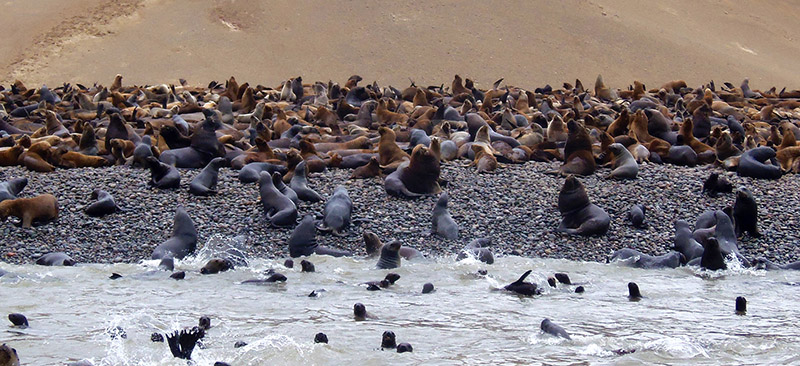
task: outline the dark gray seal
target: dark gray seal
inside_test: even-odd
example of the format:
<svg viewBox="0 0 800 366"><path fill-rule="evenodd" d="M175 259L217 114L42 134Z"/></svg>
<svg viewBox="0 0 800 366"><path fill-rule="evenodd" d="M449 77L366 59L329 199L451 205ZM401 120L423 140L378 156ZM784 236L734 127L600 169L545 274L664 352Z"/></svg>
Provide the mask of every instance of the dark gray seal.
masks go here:
<svg viewBox="0 0 800 366"><path fill-rule="evenodd" d="M638 174L639 168L635 158L631 154L626 147L618 143L614 143L609 146L610 151L614 154L614 160L612 166L612 171L607 178L618 179L635 179Z"/></svg>
<svg viewBox="0 0 800 366"><path fill-rule="evenodd" d="M725 262L724 257L720 249L719 244L716 239L712 237L707 240L704 246L704 251L700 263L701 268L709 270L724 270L728 268Z"/></svg>
<svg viewBox="0 0 800 366"><path fill-rule="evenodd" d="M66 254L62 252L51 252L53 253L48 253L37 259L36 264L46 266L73 266L77 263L71 257Z"/></svg>
<svg viewBox="0 0 800 366"><path fill-rule="evenodd" d="M565 330L565 329L549 320L550 319L546 318L542 320L540 325L540 329L544 332L551 335L564 338L568 340L572 340L570 336Z"/></svg>
<svg viewBox="0 0 800 366"><path fill-rule="evenodd" d="M683 254L686 260L689 261L702 256L704 250L701 244L698 243L692 236L692 232L687 221L683 220L677 220L674 225L675 225L676 232L674 240L674 245L673 249Z"/></svg>
<svg viewBox="0 0 800 366"><path fill-rule="evenodd" d="M634 227L639 228L643 228L645 225L645 215L646 209L644 205L640 204L637 204L632 206L628 213L627 219L629 220Z"/></svg>
<svg viewBox="0 0 800 366"><path fill-rule="evenodd" d="M526 282L524 281L533 270L528 270L515 281L510 284L506 285L503 289L507 291L526 296L532 296L541 294L541 291L536 283Z"/></svg>
<svg viewBox="0 0 800 366"><path fill-rule="evenodd" d="M119 206L115 202L113 196L109 193L103 190L95 189L91 195L91 199L97 200L84 209L87 215L95 217L98 217L114 213L120 210Z"/></svg>
<svg viewBox="0 0 800 366"><path fill-rule="evenodd" d="M167 164L182 168L202 168L211 160L216 157L221 157L225 155L225 147L217 140L216 131L218 124L211 118L215 112L205 109L202 111L206 116L205 120L198 124L191 138L190 146L168 150L163 152L159 157L161 161Z"/></svg>
<svg viewBox="0 0 800 366"><path fill-rule="evenodd" d="M0 182L0 202L11 199L16 199L20 192L24 189L28 182L28 178L17 178L4 182Z"/></svg>
<svg viewBox="0 0 800 366"><path fill-rule="evenodd" d="M282 174L286 173L287 169L285 166L264 162L252 162L247 164L239 171L238 177L241 183L253 183L259 181L261 172L266 171L271 174L277 172Z"/></svg>
<svg viewBox="0 0 800 366"><path fill-rule="evenodd" d="M739 251L734 226L730 217L723 210L717 210L715 213L716 221L716 225L714 229L714 236L719 244L720 249L723 255L727 256L732 254L736 256L746 267L750 267L750 263Z"/></svg>
<svg viewBox="0 0 800 366"><path fill-rule="evenodd" d="M289 187L283 182L283 174L277 172L272 173L272 178L274 186L284 195L290 199L296 206L299 205L300 201L296 193Z"/></svg>
<svg viewBox="0 0 800 366"><path fill-rule="evenodd" d="M391 269L396 268L401 266L401 261L399 251L401 247L401 243L398 241L394 241L387 244L382 247L379 260L376 266L379 269Z"/></svg>
<svg viewBox="0 0 800 366"><path fill-rule="evenodd" d="M291 181L290 179L289 187L296 192L297 195L300 200L310 202L317 202L322 201L322 197L315 191L309 188L307 184L307 180L308 168L305 161L301 161L295 168Z"/></svg>
<svg viewBox="0 0 800 366"><path fill-rule="evenodd" d="M10 321L14 326L22 328L27 328L29 325L28 321L25 315L18 313L12 313L8 315L9 322Z"/></svg>
<svg viewBox="0 0 800 366"><path fill-rule="evenodd" d="M741 155L737 171L738 175L746 177L750 177L764 179L777 179L782 176L782 172L780 166L774 165L768 161L776 157L776 152L770 147L762 146L748 150Z"/></svg>
<svg viewBox="0 0 800 366"><path fill-rule="evenodd" d="M219 169L226 164L226 159L219 157L211 160L191 182L189 188L190 193L197 196L205 196L217 194L216 186L218 181Z"/></svg>
<svg viewBox="0 0 800 366"><path fill-rule="evenodd" d="M488 248L491 244L491 239L487 238L479 238L471 241L465 247L457 256L456 260L463 260L470 256L471 256L486 264L493 264L494 260L493 254Z"/></svg>
<svg viewBox="0 0 800 366"><path fill-rule="evenodd" d="M454 240L458 239L458 233L459 229L449 212L447 206L449 200L449 196L446 192L442 192L440 195L432 213L432 233L450 240Z"/></svg>
<svg viewBox="0 0 800 366"><path fill-rule="evenodd" d="M760 237L761 235L757 229L758 209L757 204L750 190L745 187L740 187L737 191L736 199L733 208L733 217L735 225L735 230L737 237L747 233L753 237Z"/></svg>
<svg viewBox="0 0 800 366"><path fill-rule="evenodd" d="M348 194L347 189L341 185L336 187L333 194L326 203L323 212L323 217L322 224L316 228L322 231L329 232L339 235L350 226L352 209L353 204Z"/></svg>
<svg viewBox="0 0 800 366"><path fill-rule="evenodd" d="M756 269L769 270L777 270L781 269L788 270L800 270L800 261L790 263L783 265L777 264L772 262L768 259L764 257L758 257L753 261L753 265Z"/></svg>
<svg viewBox="0 0 800 366"><path fill-rule="evenodd" d="M259 183L259 191L264 212L271 225L276 226L291 226L296 224L298 216L297 208L293 201L279 191L274 185L272 177L268 172L263 171Z"/></svg>
<svg viewBox="0 0 800 366"><path fill-rule="evenodd" d="M303 218L298 226L294 229L288 242L290 255L293 259L302 256L308 256L314 253L321 255L330 255L335 257L348 256L352 256L352 252L330 248L318 245L316 238L316 230L313 216L308 215Z"/></svg>
<svg viewBox="0 0 800 366"><path fill-rule="evenodd" d="M568 175L558 196L558 207L563 219L557 230L572 235L582 235L586 236L595 235L602 235L606 233L610 224L610 216L601 208L590 202L582 183L573 175Z"/></svg>
<svg viewBox="0 0 800 366"><path fill-rule="evenodd" d="M194 223L182 206L178 206L174 218L174 225L171 237L167 240L156 247L151 255L151 259L161 259L168 256L173 258L182 259L195 251L197 243L197 234Z"/></svg>
<svg viewBox="0 0 800 366"><path fill-rule="evenodd" d="M624 248L613 252L611 259L613 261L619 261L632 267L637 268L653 269L660 268L676 268L686 262L683 256L680 252L674 251L659 256L655 256L644 254L636 250L628 248Z"/></svg>
<svg viewBox="0 0 800 366"><path fill-rule="evenodd" d="M365 249L368 257L373 257L380 254L384 245L375 233L367 231L363 233L363 237L365 245ZM398 252L401 258L407 260L411 260L424 257L424 255L418 250L414 248L406 246L401 246Z"/></svg>
<svg viewBox="0 0 800 366"><path fill-rule="evenodd" d="M356 303L353 308L354 318L357 321L364 321L370 319L376 319L376 317L370 313L366 311L366 307L361 303Z"/></svg>
<svg viewBox="0 0 800 366"><path fill-rule="evenodd" d="M151 173L151 180L147 183L150 185L162 189L180 188L180 175L178 171L174 166L165 164L161 162L153 156L145 158Z"/></svg>
<svg viewBox="0 0 800 366"><path fill-rule="evenodd" d="M711 197L716 197L720 193L732 193L732 185L728 179L724 176L720 176L718 172L712 172L709 176L704 182L703 188L702 192L707 194Z"/></svg>
<svg viewBox="0 0 800 366"><path fill-rule="evenodd" d="M133 156L132 165L137 166L146 167L147 165L146 159L151 156L154 156L152 148L151 137L146 134L139 143L135 147L133 152Z"/></svg>

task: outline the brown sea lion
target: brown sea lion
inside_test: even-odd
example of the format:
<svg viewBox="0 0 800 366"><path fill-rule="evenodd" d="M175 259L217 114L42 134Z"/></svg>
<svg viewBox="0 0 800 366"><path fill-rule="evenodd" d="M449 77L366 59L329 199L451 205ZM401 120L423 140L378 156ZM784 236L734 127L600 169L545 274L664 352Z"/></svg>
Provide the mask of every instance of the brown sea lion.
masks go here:
<svg viewBox="0 0 800 366"><path fill-rule="evenodd" d="M19 160L24 166L30 170L40 172L51 172L55 170L55 166L51 165L47 160L51 154L50 148L51 146L49 142L42 141L31 145L30 148L19 156Z"/></svg>
<svg viewBox="0 0 800 366"><path fill-rule="evenodd" d="M367 164L357 168L354 170L350 178L353 179L365 179L380 176L380 165L378 162L378 157L372 156Z"/></svg>
<svg viewBox="0 0 800 366"><path fill-rule="evenodd" d="M563 175L573 174L585 176L593 174L596 169L596 165L594 157L592 153L592 144L591 139L584 126L575 120L570 120L568 124L569 135L567 139L564 151L565 160L559 171Z"/></svg>
<svg viewBox="0 0 800 366"><path fill-rule="evenodd" d="M20 155L24 153L25 148L18 144L12 147L0 149L0 166L14 166L19 165L19 159Z"/></svg>
<svg viewBox="0 0 800 366"><path fill-rule="evenodd" d="M21 224L23 228L30 228L35 220L41 222L53 220L58 217L58 205L57 200L52 194L45 194L30 198L19 198L0 202L0 221L4 221L11 216L16 217L21 219Z"/></svg>
<svg viewBox="0 0 800 366"><path fill-rule="evenodd" d="M379 130L380 138L378 146L379 162L382 168L391 167L395 167L404 160L410 159L410 156L399 147L395 141L396 136L394 131L386 127L380 127Z"/></svg>
<svg viewBox="0 0 800 366"><path fill-rule="evenodd" d="M378 122L383 126L388 126L396 124L405 124L408 120L410 116L400 113L393 112L388 109L386 99L380 99L377 106L376 110L375 110Z"/></svg>
<svg viewBox="0 0 800 366"><path fill-rule="evenodd" d="M488 172L492 172L497 169L498 164L496 158L490 153L486 151L483 147L476 145L472 145L472 149L475 155L474 161L469 166L477 166L477 173Z"/></svg>
<svg viewBox="0 0 800 366"><path fill-rule="evenodd" d="M441 191L438 181L440 172L440 163L437 157L427 148L422 145L417 145L412 151L410 162L408 167L401 174L400 179L406 188L412 192L422 194L439 194Z"/></svg>
<svg viewBox="0 0 800 366"><path fill-rule="evenodd" d="M68 151L61 154L59 166L67 168L101 167L109 165L109 161L102 157L86 155L78 152Z"/></svg>

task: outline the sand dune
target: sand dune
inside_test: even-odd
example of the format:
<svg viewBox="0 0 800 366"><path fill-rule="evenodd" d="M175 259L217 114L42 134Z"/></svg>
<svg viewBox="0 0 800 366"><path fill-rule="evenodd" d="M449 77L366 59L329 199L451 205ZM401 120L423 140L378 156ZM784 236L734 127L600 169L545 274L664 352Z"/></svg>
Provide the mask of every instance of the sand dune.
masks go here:
<svg viewBox="0 0 800 366"><path fill-rule="evenodd" d="M449 83L455 73L471 77L484 87L502 76L509 85L532 87L579 79L590 82L601 73L609 85L623 88L637 78L650 87L681 77L694 86L712 79L739 82L748 76L754 88L784 87L800 88L800 1L689 1L587 0L491 2L476 1L396 2L360 1L296 1L277 4L264 1L222 0L136 0L114 1L7 0L0 15L0 31L6 36L0 46L0 82L7 84L18 78L29 84L57 85L62 82L109 83L118 72L125 76L125 83L175 82L179 77L197 85L233 76L253 84L275 85L289 77L301 75L307 80L344 80L352 74L360 74L366 81L405 86L411 77L419 84Z"/></svg>

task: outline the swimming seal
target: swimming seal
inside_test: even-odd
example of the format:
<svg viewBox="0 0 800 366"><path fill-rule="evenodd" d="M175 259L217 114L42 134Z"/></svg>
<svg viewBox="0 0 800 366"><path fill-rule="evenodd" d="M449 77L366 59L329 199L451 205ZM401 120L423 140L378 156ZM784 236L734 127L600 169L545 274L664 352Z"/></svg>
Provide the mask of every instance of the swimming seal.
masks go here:
<svg viewBox="0 0 800 366"><path fill-rule="evenodd" d="M91 193L91 199L97 200L84 209L87 215L95 217L98 217L114 213L121 209L116 204L112 195L106 191L97 189Z"/></svg>
<svg viewBox="0 0 800 366"><path fill-rule="evenodd" d="M376 255L380 255L382 249L384 245L380 240L377 235L366 230L363 234L363 238L365 245L366 252L368 257L372 257ZM418 250L414 248L406 246L401 246L398 253L404 260L410 260L424 257L424 255Z"/></svg>
<svg viewBox="0 0 800 366"><path fill-rule="evenodd" d="M167 256L179 259L182 259L195 251L197 243L197 234L194 223L182 206L178 206L174 218L174 225L171 237L167 240L156 247L152 252L151 259L161 259Z"/></svg>
<svg viewBox="0 0 800 366"><path fill-rule="evenodd" d="M18 313L12 313L7 316L9 320L14 326L22 328L27 328L29 325L27 318L22 314Z"/></svg>
<svg viewBox="0 0 800 366"><path fill-rule="evenodd" d="M432 293L434 290L435 292L434 286L432 283L425 283L423 286L422 293L425 294Z"/></svg>
<svg viewBox="0 0 800 366"><path fill-rule="evenodd" d="M432 212L432 228L431 232L442 237L450 240L454 240L458 239L458 226L453 219L448 210L447 205L449 200L449 196L446 192L442 192Z"/></svg>
<svg viewBox="0 0 800 366"><path fill-rule="evenodd" d="M288 242L290 255L293 259L302 256L308 256L315 253L321 255L328 255L336 257L347 256L352 256L352 252L330 248L318 245L316 241L316 230L313 216L307 214L301 221L299 225L295 228L290 237Z"/></svg>
<svg viewBox="0 0 800 366"><path fill-rule="evenodd" d="M361 303L356 303L353 308L354 318L357 321L364 321L368 319L374 319L377 318L373 315L367 312L365 306Z"/></svg>
<svg viewBox="0 0 800 366"><path fill-rule="evenodd" d="M394 241L382 246L380 254L380 258L376 266L379 269L391 269L396 268L401 266L401 261L399 251L401 247L401 243L398 241Z"/></svg>
<svg viewBox="0 0 800 366"><path fill-rule="evenodd" d="M321 333L317 333L314 338L314 343L319 343L328 344L328 338L326 334L319 332Z"/></svg>
<svg viewBox="0 0 800 366"><path fill-rule="evenodd" d="M77 263L73 259L66 254L62 252L51 252L53 253L48 253L37 259L36 264L46 266L73 266Z"/></svg>
<svg viewBox="0 0 800 366"><path fill-rule="evenodd" d="M322 225L316 228L322 231L330 231L339 236L350 225L352 209L352 202L345 187L341 185L336 187L333 194L326 203L323 212L323 216Z"/></svg>
<svg viewBox="0 0 800 366"><path fill-rule="evenodd" d="M737 191L736 199L733 208L733 219L735 226L735 230L737 237L740 236L746 232L753 237L760 237L761 235L758 230L757 225L758 214L757 213L757 204L750 190L745 187L740 187Z"/></svg>
<svg viewBox="0 0 800 366"><path fill-rule="evenodd" d="M307 260L302 260L300 264L301 264L301 272L305 272L310 273L315 272L315 267L313 263Z"/></svg>
<svg viewBox="0 0 800 366"><path fill-rule="evenodd" d="M541 294L541 290L538 288L537 284L524 281L528 275L532 272L532 270L528 270L518 279L514 282L505 286L504 285L504 290L518 294L526 296L532 296Z"/></svg>
<svg viewBox="0 0 800 366"><path fill-rule="evenodd" d="M613 261L619 261L635 268L653 269L660 268L676 268L686 261L680 252L674 251L659 256L655 256L644 254L636 250L629 248L624 248L613 252L611 259Z"/></svg>
<svg viewBox="0 0 800 366"><path fill-rule="evenodd" d="M392 349L396 348L397 344L396 343L396 338L395 334L391 331L385 331L382 335L381 348L385 348Z"/></svg>
<svg viewBox="0 0 800 366"><path fill-rule="evenodd" d="M746 177L765 179L777 179L782 176L782 172L779 166L768 163L769 160L776 157L776 152L772 148L765 146L761 146L749 150L743 153L740 158L737 170L738 175Z"/></svg>
<svg viewBox="0 0 800 366"><path fill-rule="evenodd" d="M10 216L20 218L22 228L31 228L33 223L47 222L58 218L59 209L57 199L52 194L45 194L30 198L24 198L8 199L0 202L0 222L4 221Z"/></svg>
<svg viewBox="0 0 800 366"><path fill-rule="evenodd" d="M735 304L736 314L739 315L745 315L746 313L746 306L747 302L745 298L741 296L740 296L735 299Z"/></svg>
<svg viewBox="0 0 800 366"><path fill-rule="evenodd" d="M28 178L17 178L4 182L0 182L0 202L11 199L16 199L18 194L24 189L28 182Z"/></svg>
<svg viewBox="0 0 800 366"><path fill-rule="evenodd" d="M633 282L629 282L627 286L628 286L628 293L629 293L628 297L630 301L639 301L642 297L639 288L637 284Z"/></svg>
<svg viewBox="0 0 800 366"><path fill-rule="evenodd" d="M4 343L0 348L0 366L20 366L19 358L15 349L8 346Z"/></svg>
<svg viewBox="0 0 800 366"><path fill-rule="evenodd" d="M161 189L166 189L179 188L180 184L180 175L178 171L174 166L166 164L151 156L146 158L147 163L151 173L151 178L148 184Z"/></svg>
<svg viewBox="0 0 800 366"><path fill-rule="evenodd" d="M634 179L637 177L639 168L635 158L631 154L622 144L614 143L609 146L610 151L614 154L614 159L612 167L612 171L607 178L618 179Z"/></svg>
<svg viewBox="0 0 800 366"><path fill-rule="evenodd" d="M575 234L587 236L592 235L602 235L607 232L610 224L610 217L603 209L591 203L581 182L576 179L574 175L568 175L559 194L558 201L558 207L563 219L557 230L563 232L573 235Z"/></svg>
<svg viewBox="0 0 800 366"><path fill-rule="evenodd" d="M397 353L400 353L413 352L413 348L410 343L405 343L405 342L397 345L396 349Z"/></svg>
<svg viewBox="0 0 800 366"><path fill-rule="evenodd" d="M215 195L217 192L216 187L218 180L219 170L227 161L223 158L219 157L211 160L191 182L189 188L190 193L197 196L202 196Z"/></svg>
<svg viewBox="0 0 800 366"><path fill-rule="evenodd" d="M470 256L471 256L486 264L493 264L494 260L493 254L491 252L488 248L489 245L491 245L491 239L487 238L478 238L480 239L475 239L468 243L465 247L457 256L456 260L461 260L465 259Z"/></svg>
<svg viewBox="0 0 800 366"><path fill-rule="evenodd" d="M203 274L215 274L233 269L234 269L234 264L230 260L223 258L214 258L210 260L201 268L200 273Z"/></svg>
<svg viewBox="0 0 800 366"><path fill-rule="evenodd" d="M675 225L676 232L674 240L674 245L673 249L683 254L687 262L702 256L704 249L693 237L688 222L684 220L677 220L674 225Z"/></svg>
<svg viewBox="0 0 800 366"><path fill-rule="evenodd" d="M273 178L267 171L261 171L259 183L259 191L264 212L271 225L276 226L290 226L296 223L298 215L297 208L293 201L284 195L274 186Z"/></svg>
<svg viewBox="0 0 800 366"><path fill-rule="evenodd" d="M544 318L540 325L540 329L544 332L551 335L564 338L568 340L572 340L571 339L570 335L560 326L554 323L547 318Z"/></svg>
<svg viewBox="0 0 800 366"><path fill-rule="evenodd" d="M707 240L704 246L704 250L701 259L700 264L701 268L709 270L723 270L727 269L723 254L721 253L719 244L716 239L712 237Z"/></svg>
<svg viewBox="0 0 800 366"><path fill-rule="evenodd" d="M177 331L167 335L167 340L170 350L174 357L183 359L190 360L194 348L197 344L199 340L205 336L205 331L197 327L195 327L187 331L184 329L179 332Z"/></svg>
<svg viewBox="0 0 800 366"><path fill-rule="evenodd" d="M290 188L295 191L300 200L310 202L317 202L322 201L322 197L318 193L307 186L307 180L308 168L305 161L301 161L294 169L294 173L289 184Z"/></svg>

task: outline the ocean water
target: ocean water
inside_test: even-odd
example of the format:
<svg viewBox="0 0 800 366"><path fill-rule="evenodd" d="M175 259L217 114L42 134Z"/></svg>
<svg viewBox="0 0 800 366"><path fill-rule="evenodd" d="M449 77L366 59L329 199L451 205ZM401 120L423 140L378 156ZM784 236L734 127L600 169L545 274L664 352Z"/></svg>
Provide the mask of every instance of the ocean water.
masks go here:
<svg viewBox="0 0 800 366"><path fill-rule="evenodd" d="M166 344L150 342L152 332L165 333L196 325L200 316L209 316L213 324L203 341L204 348L194 348L193 360L197 366L222 361L235 365L451 365L605 364L622 365L659 364L800 364L800 328L795 324L800 315L800 273L793 271L759 271L739 268L734 262L727 271L708 272L693 268L657 270L632 269L623 265L502 256L489 266L473 259L455 261L455 256L404 262L400 269L375 270L376 259L311 256L316 273L301 273L298 259L293 270L283 267L283 261L249 258L249 265L215 275L200 275L199 270L213 254L211 250L200 250L197 255L176 263L176 269L188 272L185 280L177 281L157 269L157 260L134 264L88 264L69 267L0 264L9 274L0 278L0 313L24 313L31 327L19 330L6 321L0 328L0 342L16 348L23 365L59 365L85 359L96 365L186 365L187 361L173 358ZM536 297L523 297L497 290L532 269L528 281L537 283L544 292ZM398 343L407 342L413 345L413 354L380 349L381 334L388 329L396 334ZM288 276L286 283L265 285L241 284L244 280L266 277L262 274L270 268ZM402 276L394 286L380 291L367 291L362 282L380 280L390 271ZM540 331L540 322L547 317L570 332L572 341L554 337ZM585 286L585 294L574 293L575 285L550 288L546 280L556 272L568 273L573 283ZM376 319L355 322L351 308L360 301ZM627 282L637 282L644 298L634 303L627 298ZM748 301L748 313L743 316L734 314L735 297L744 296ZM118 326L124 329L128 337L112 339L108 332ZM313 344L314 335L324 331L330 344ZM425 282L434 283L436 292L420 294ZM307 296L317 289L325 289L318 298ZM249 343L243 348L232 347L239 340ZM116 281L108 278L114 272L124 276ZM487 276L476 275L481 268L489 271ZM620 350L636 352L619 355Z"/></svg>

